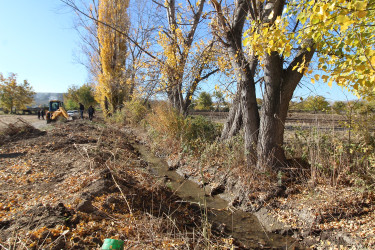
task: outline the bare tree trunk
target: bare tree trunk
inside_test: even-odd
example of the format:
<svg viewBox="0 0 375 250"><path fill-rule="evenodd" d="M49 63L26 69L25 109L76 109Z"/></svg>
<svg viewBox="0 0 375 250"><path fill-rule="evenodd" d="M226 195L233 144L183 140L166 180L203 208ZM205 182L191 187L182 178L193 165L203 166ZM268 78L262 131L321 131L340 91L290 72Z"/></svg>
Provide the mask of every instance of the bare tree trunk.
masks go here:
<svg viewBox="0 0 375 250"><path fill-rule="evenodd" d="M235 8L233 14L228 18L225 17L220 3L216 0L210 0L217 13L218 20L224 33L216 34L219 39L227 49L231 59L232 67L235 71L238 87L238 100L235 100L223 131L222 138L228 138L231 128L236 127L239 122L238 109L242 115L243 124L245 135L245 148L249 165L256 163L258 169L263 171L266 166L277 170L285 160L285 156L283 148L283 142L284 128L289 102L297 85L304 75L293 69L299 65L308 65L315 51L313 48L313 41L309 41L300 48L296 56L292 61L286 70L283 70L283 55L276 52L265 55L264 68L265 95L263 101L263 106L260 120L256 101L254 75L252 71L256 67L250 66L244 57L241 44L242 32L246 15L250 13L252 19L271 25L274 23L278 16L281 16L286 2L285 0L276 0L268 1L264 6L263 4L257 5L258 1L251 1L241 0L235 1Z"/></svg>
<svg viewBox="0 0 375 250"><path fill-rule="evenodd" d="M307 67L312 58L315 51L313 45L313 41L306 41L307 46L300 50L297 55L285 71L283 68L283 62L281 57L275 52L270 55L266 55L265 64L265 93L263 99L263 103L258 143L257 152L258 157L257 168L264 171L266 166L276 170L277 170L284 165L286 159L283 147L285 123L290 101L293 95L295 89L304 75L293 68L304 61Z"/></svg>
<svg viewBox="0 0 375 250"><path fill-rule="evenodd" d="M171 90L167 92L168 98L170 105L176 109L178 111L182 113L183 103L182 96L181 92L177 86L173 86Z"/></svg>
<svg viewBox="0 0 375 250"><path fill-rule="evenodd" d="M280 116L281 103L284 99L281 95L283 63L278 53L272 51L271 55L266 54L264 62L265 66L264 79L265 87L263 99L263 103L259 135L259 139L257 147L258 160L257 165L257 169L264 170L266 166L274 168L276 166L285 162L285 156L282 148L283 142L283 135L285 118Z"/></svg>
<svg viewBox="0 0 375 250"><path fill-rule="evenodd" d="M255 84L252 77L248 78L242 85L241 83L240 96L240 102L243 120L244 132L244 140L245 152L247 156L247 162L248 166L256 164L257 160L256 150L258 138L259 126L259 112L257 107L255 87Z"/></svg>
<svg viewBox="0 0 375 250"><path fill-rule="evenodd" d="M136 76L135 73L135 69L133 68L131 75L131 83L129 91L129 95L128 97L130 102L133 98L133 96L135 85L135 80Z"/></svg>
<svg viewBox="0 0 375 250"><path fill-rule="evenodd" d="M240 34L239 32L239 37L234 37L235 45L228 48L229 55L233 58L231 62L236 74L238 86L239 94L239 98L240 110L242 114L243 125L244 129L244 143L248 164L249 166L256 163L256 147L258 139L259 119L259 112L257 107L255 85L254 79L251 71L249 63L244 56L241 46L241 39L242 29Z"/></svg>
<svg viewBox="0 0 375 250"><path fill-rule="evenodd" d="M252 70L255 70L257 63L252 64L258 60L251 60L251 66L245 56L242 47L242 38L244 23L250 7L250 1L242 0L237 1L233 17L231 23L228 23L226 18L224 17L221 5L216 0L212 0L212 3L217 12L219 21L225 33L225 38L226 42L222 42L226 47L228 54L231 59L231 63L235 73L238 89L238 102L240 107L237 107L236 103L231 107L238 110L232 110L227 122L225 132L223 132L222 137L226 137L226 133L233 127L236 132L240 117L238 113L240 111L242 118L242 124L244 128L244 132L245 150L247 155L248 165L252 165L256 163L256 147L258 138L259 120L259 112L257 107L254 77Z"/></svg>
<svg viewBox="0 0 375 250"><path fill-rule="evenodd" d="M221 135L221 140L225 140L230 138L234 136L238 133L242 126L242 112L240 103L238 94L234 100L223 128Z"/></svg>
<svg viewBox="0 0 375 250"><path fill-rule="evenodd" d="M221 136L221 140L229 139L230 138L234 136L239 132L242 127L243 123L242 109L240 103L240 99L239 97L240 89L238 85L237 94L233 102L232 107L231 107L222 132ZM252 76L254 76L256 68L258 64L258 61L256 57L251 57L250 62L250 71Z"/></svg>

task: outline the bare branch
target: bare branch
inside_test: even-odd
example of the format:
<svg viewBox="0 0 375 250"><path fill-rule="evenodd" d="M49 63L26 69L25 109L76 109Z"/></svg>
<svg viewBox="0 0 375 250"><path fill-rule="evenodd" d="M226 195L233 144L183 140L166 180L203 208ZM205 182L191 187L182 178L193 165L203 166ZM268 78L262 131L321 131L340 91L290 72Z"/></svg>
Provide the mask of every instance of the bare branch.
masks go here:
<svg viewBox="0 0 375 250"><path fill-rule="evenodd" d="M122 31L115 27L114 27L111 25L101 21L96 18L92 17L88 14L78 8L78 7L73 1L69 0L59 0L76 11L90 19L95 21L112 29L120 34L124 36L131 42L141 50L149 56L154 59L158 61L160 60L149 52L139 45L139 43L132 39L127 33Z"/></svg>

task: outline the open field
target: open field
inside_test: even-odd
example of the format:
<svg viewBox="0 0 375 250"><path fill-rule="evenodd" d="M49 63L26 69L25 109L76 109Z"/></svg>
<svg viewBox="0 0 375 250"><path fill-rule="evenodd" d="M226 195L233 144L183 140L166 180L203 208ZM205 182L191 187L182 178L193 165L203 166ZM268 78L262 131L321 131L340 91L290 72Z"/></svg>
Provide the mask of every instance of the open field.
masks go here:
<svg viewBox="0 0 375 250"><path fill-rule="evenodd" d="M331 126L333 125L337 127L341 126L341 123L348 121L344 115L319 113L317 114L302 112L292 112L294 113L289 113L286 121L286 125L300 124L309 125L320 125ZM195 115L201 115L209 118L217 122L224 123L227 116L229 112L219 112L199 111L195 111L190 114Z"/></svg>
<svg viewBox="0 0 375 250"><path fill-rule="evenodd" d="M297 128L302 129L308 129L314 127L318 129L325 130L336 130L340 131L348 129L344 124L349 122L348 118L344 115L335 114L317 113L318 114L303 112L292 112L288 114L285 126L286 130L293 130ZM228 112L199 111L198 111L195 111L190 114L194 116L201 115L219 123L224 123L227 116ZM375 131L375 124L374 127L370 129Z"/></svg>

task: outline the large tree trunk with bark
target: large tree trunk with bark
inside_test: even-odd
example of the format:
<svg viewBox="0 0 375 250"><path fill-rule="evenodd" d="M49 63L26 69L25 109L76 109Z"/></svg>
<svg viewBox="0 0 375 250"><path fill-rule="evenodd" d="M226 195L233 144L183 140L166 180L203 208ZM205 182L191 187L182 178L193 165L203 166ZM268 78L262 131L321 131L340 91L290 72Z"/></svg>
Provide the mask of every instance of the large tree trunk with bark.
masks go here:
<svg viewBox="0 0 375 250"><path fill-rule="evenodd" d="M259 113L257 107L255 85L254 78L251 71L249 62L246 59L242 50L241 43L242 29L237 33L233 32L232 35L233 42L228 49L228 54L232 57L231 63L234 69L236 76L238 85L239 95L238 94L239 100L240 110L242 114L242 118L244 130L244 141L246 154L248 162L248 165L252 165L256 163L256 146L258 138L259 120Z"/></svg>
<svg viewBox="0 0 375 250"><path fill-rule="evenodd" d="M281 112L281 108L285 106L281 104L286 101L284 95L283 97L281 91L283 80L282 76L283 70L283 62L278 53L272 51L271 55L266 55L264 62L265 66L264 71L264 86L265 84L264 92L260 126L259 137L257 148L258 159L257 166L258 170L264 170L267 165L267 167L276 168L285 162L285 157L283 147L283 135L285 120L286 117L280 117L281 113L286 114L286 112Z"/></svg>
<svg viewBox="0 0 375 250"><path fill-rule="evenodd" d="M168 84L169 84L167 92L169 103L177 110L182 114L187 114L187 109L190 104L190 100L188 101L183 99L182 92L182 88L183 84L182 80L184 76L185 67L189 56L191 47L194 40L195 33L198 25L201 20L204 5L206 0L202 0L198 3L196 11L192 10L193 16L190 30L184 38L184 43L182 47L178 43L178 36L176 31L179 27L176 17L176 0L167 0L165 2L167 13L169 28L169 37L174 38L172 39L173 47L173 52L176 56L176 58L180 57L176 63L178 67L171 69L175 75L169 79ZM195 85L190 91L195 91L197 85Z"/></svg>
<svg viewBox="0 0 375 250"><path fill-rule="evenodd" d="M178 84L176 84L177 86L173 86L170 91L167 92L168 96L169 103L179 112L183 113L182 108L183 110L184 105L183 104L183 99L182 94L179 87L178 86Z"/></svg>
<svg viewBox="0 0 375 250"><path fill-rule="evenodd" d="M221 140L225 140L234 136L239 132L242 127L243 123L242 107L240 101L240 96L239 96L241 92L240 87L240 85L238 85L237 93L233 101L233 103L229 111L229 113L223 128L221 135ZM256 68L258 64L258 60L256 57L252 56L249 61L251 61L249 65L251 74L251 79L254 76Z"/></svg>
<svg viewBox="0 0 375 250"><path fill-rule="evenodd" d="M225 45L237 80L238 91L237 96L231 111L224 132L223 130L222 138L227 138L230 130L233 133L238 131L238 126L242 124L244 131L244 140L246 156L249 166L256 164L256 147L258 138L259 120L259 112L257 107L255 86L254 77L254 73L257 63L256 59L252 57L251 66L245 55L242 46L242 38L244 23L250 7L250 2L245 0L237 1L234 15L231 23L229 24L223 14L220 4L216 0L212 2L218 13L219 21L225 31L225 37L226 41ZM242 122L238 121L242 117Z"/></svg>
<svg viewBox="0 0 375 250"><path fill-rule="evenodd" d="M242 117L242 125L244 129L245 138L245 148L249 165L256 165L258 170L263 171L270 168L277 171L285 162L285 156L283 148L283 140L286 118L290 100L297 85L304 75L293 69L295 67L302 64L307 66L311 60L314 53L313 44L311 40L299 49L297 54L286 70L283 70L283 56L275 52L265 54L263 64L265 92L263 98L263 104L260 121L256 100L254 76L257 60L251 60L251 67L243 54L241 41L242 37L242 31L246 15L250 13L252 20L260 20L265 24L272 25L275 21L277 17L281 15L285 5L285 0L275 0L269 1L264 5L256 1L237 0L233 15L230 19L225 17L220 4L217 0L210 0L217 12L219 22L225 35L219 38L227 39L223 43L227 48L228 53L231 59L231 63L236 75L238 87L237 94L230 112L222 134L222 140L232 136L241 124L240 120ZM229 24L228 20L233 20Z"/></svg>
<svg viewBox="0 0 375 250"><path fill-rule="evenodd" d="M229 113L223 128L221 135L221 140L225 140L230 138L236 135L240 130L242 126L242 113L239 96L237 94L235 98L233 101L233 103L229 111Z"/></svg>
<svg viewBox="0 0 375 250"><path fill-rule="evenodd" d="M247 13L250 7L249 2L245 0L237 1L233 20L229 27L223 15L220 4L215 1L213 1L214 6L218 12L220 22L224 28L224 30L230 28L225 34L227 51L237 79L237 94L230 111L221 136L221 139L227 139L236 134L243 125L245 137L245 150L248 156L249 164L255 163L256 159L256 145L258 136L259 120L259 114L256 101L256 97L254 77L255 70L258 62L256 57L251 57L249 61L247 59L242 48L242 37L244 24Z"/></svg>
<svg viewBox="0 0 375 250"><path fill-rule="evenodd" d="M281 57L275 52L270 55L266 56L265 63L265 93L264 93L259 135L257 151L258 158L257 167L260 170L265 170L265 168L271 168L276 171L284 165L286 159L283 147L284 139L285 123L289 106L289 103L298 84L304 75L293 68L304 61L307 67L313 56L315 51L313 41L305 41L304 49L300 48L298 53L287 69L283 70L283 62Z"/></svg>

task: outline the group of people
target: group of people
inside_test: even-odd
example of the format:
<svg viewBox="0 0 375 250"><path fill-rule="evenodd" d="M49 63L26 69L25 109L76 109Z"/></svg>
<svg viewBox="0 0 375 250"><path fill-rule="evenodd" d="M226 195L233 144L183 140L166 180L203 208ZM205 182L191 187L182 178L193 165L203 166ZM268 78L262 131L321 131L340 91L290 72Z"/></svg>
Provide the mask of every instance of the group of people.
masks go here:
<svg viewBox="0 0 375 250"><path fill-rule="evenodd" d="M90 106L87 111L88 111L89 119L91 121L92 121L95 111L95 110L91 104ZM80 118L83 119L85 118L83 116L84 110L85 109L83 104L81 103L79 103L80 114Z"/></svg>
<svg viewBox="0 0 375 250"><path fill-rule="evenodd" d="M89 119L91 121L92 121L95 111L95 110L91 104L90 106L87 111L88 111ZM37 111L38 119L42 119L41 118L44 120L45 113L44 109L40 109ZM82 119L84 119L83 113L84 115L84 109L85 109L83 104L81 103L79 103L80 117Z"/></svg>
<svg viewBox="0 0 375 250"><path fill-rule="evenodd" d="M44 117L45 113L44 109L40 109L37 111L38 117L38 119L41 119L41 117L44 121Z"/></svg>

